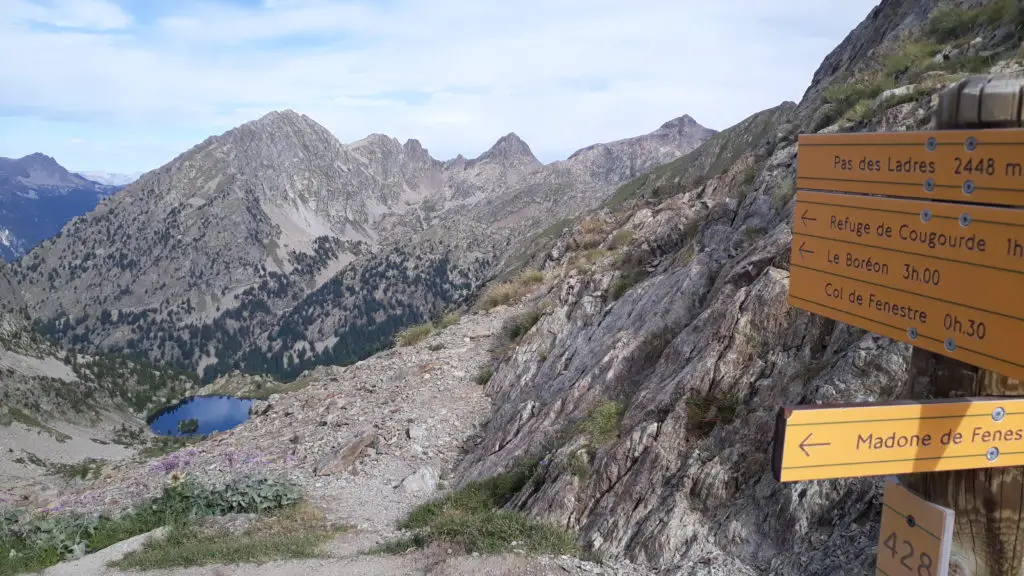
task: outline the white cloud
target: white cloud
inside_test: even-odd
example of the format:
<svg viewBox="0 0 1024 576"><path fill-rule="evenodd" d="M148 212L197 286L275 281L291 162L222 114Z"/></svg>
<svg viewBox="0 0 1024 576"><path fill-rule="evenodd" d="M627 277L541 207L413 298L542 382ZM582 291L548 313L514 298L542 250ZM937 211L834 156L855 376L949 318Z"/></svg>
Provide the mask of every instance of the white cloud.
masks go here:
<svg viewBox="0 0 1024 576"><path fill-rule="evenodd" d="M168 131L193 133L194 142L275 109L292 108L323 123L344 141L353 141L373 132L418 139L437 157L478 154L501 135L515 130L547 161L589 144L642 133L686 112L712 128L722 129L759 110L800 97L820 61L873 8L874 0L826 2L819 0L719 0L711 3L694 0L521 0L517 2L483 2L468 0L265 0L262 7L246 7L221 1L132 2L148 11L128 15L119 6L100 0L65 0L35 5L24 0L0 0L0 54L24 54L32 57L0 58L0 156L23 152L7 148L26 140L4 129L3 116L26 116L51 125L69 120L93 119L91 132L73 135L98 144L92 150L115 148L109 126L131 127L140 152L103 164L101 156L67 162L125 171L152 168L170 158L153 153L166 147ZM74 32L39 27L32 23L75 27Z"/></svg>
<svg viewBox="0 0 1024 576"><path fill-rule="evenodd" d="M103 0L56 0L46 3L35 3L24 0L0 0L0 21L44 24L59 27L107 30L122 28L131 25L132 18L116 4Z"/></svg>

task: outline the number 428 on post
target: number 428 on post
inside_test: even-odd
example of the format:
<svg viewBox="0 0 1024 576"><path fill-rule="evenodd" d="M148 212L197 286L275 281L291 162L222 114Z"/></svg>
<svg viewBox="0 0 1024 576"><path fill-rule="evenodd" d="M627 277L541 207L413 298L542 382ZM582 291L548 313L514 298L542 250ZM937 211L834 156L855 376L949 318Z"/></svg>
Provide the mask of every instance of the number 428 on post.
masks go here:
<svg viewBox="0 0 1024 576"><path fill-rule="evenodd" d="M890 479L886 485L884 497L878 549L876 557L876 574L883 576L947 576L952 539L954 511L931 503L907 490Z"/></svg>

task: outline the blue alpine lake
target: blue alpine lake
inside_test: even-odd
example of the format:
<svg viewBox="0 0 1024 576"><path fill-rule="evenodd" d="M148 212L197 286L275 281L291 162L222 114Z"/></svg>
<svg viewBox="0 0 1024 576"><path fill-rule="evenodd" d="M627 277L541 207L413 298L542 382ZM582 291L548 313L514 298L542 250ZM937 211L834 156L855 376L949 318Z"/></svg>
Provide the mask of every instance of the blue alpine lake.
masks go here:
<svg viewBox="0 0 1024 576"><path fill-rule="evenodd" d="M179 421L194 419L198 421L198 429L195 434L206 435L214 432L229 430L246 421L249 416L249 408L253 400L219 395L217 396L194 396L181 401L160 411L150 421L150 427L154 434L174 436L190 435L179 431Z"/></svg>

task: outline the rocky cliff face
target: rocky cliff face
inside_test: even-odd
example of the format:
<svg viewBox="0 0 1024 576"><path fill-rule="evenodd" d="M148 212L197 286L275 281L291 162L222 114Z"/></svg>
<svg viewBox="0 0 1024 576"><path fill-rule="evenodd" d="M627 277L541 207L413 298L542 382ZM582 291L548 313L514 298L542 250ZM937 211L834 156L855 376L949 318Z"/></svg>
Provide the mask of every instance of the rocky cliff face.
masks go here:
<svg viewBox="0 0 1024 576"><path fill-rule="evenodd" d="M117 188L88 180L77 174L70 173L52 158L39 152L19 159L0 158L0 259L10 261L23 255L43 240L56 234L72 218L90 211L105 197L115 192Z"/></svg>
<svg viewBox="0 0 1024 576"><path fill-rule="evenodd" d="M537 230L560 216L593 205L633 173L689 151L713 133L685 116L648 135L588 148L565 162L543 166L519 137L509 133L477 158L438 162L415 139L404 143L377 133L346 146L310 118L286 110L275 112L202 142L159 169L151 171L18 261L14 271L29 309L51 336L91 350L135 351L154 361L177 364L210 377L238 369L293 375L315 364L357 360L387 344L398 328L427 319L472 294L487 277L517 232Z"/></svg>
<svg viewBox="0 0 1024 576"><path fill-rule="evenodd" d="M953 35L927 20L933 1L885 1L826 59L804 101L759 113L710 139L695 152L622 186L608 203L556 237L534 244L524 261L560 279L509 332L527 332L509 352L497 349L487 390L496 408L485 432L455 473L457 485L504 471L523 461L540 461L541 471L510 505L579 532L592 548L676 574L860 575L873 572L881 492L879 478L780 484L771 477L769 462L775 414L780 405L872 401L906 397L909 346L789 307L787 300L796 150L795 133L817 131L888 131L926 128L939 91L972 69L1024 72L1019 46L1024 18L1019 7L1007 2L976 3L971 12L957 7L943 16L965 22ZM897 69L902 86L894 86L888 75Z"/></svg>

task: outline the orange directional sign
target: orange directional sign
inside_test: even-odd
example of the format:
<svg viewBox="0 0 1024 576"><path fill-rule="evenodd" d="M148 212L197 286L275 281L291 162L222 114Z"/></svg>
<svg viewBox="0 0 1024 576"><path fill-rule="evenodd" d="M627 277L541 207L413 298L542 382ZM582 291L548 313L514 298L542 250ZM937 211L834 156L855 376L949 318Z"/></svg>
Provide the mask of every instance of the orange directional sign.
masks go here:
<svg viewBox="0 0 1024 576"><path fill-rule="evenodd" d="M793 234L842 241L850 244L882 248L892 251L931 257L937 259L996 269L1024 272L1024 210L949 203L929 202L805 191L801 190L796 195L797 204L794 216Z"/></svg>
<svg viewBox="0 0 1024 576"><path fill-rule="evenodd" d="M999 467L1024 465L1024 398L983 398L847 405L799 406L782 407L777 416L772 467L776 479L785 482Z"/></svg>
<svg viewBox="0 0 1024 576"><path fill-rule="evenodd" d="M797 188L820 190L1016 206L1024 206L1024 129L988 129L908 132L832 134L807 134L799 136Z"/></svg>
<svg viewBox="0 0 1024 576"><path fill-rule="evenodd" d="M876 556L876 576L919 576L923 574L934 576L947 576L952 546L954 511L926 501L894 482L888 481L883 498L879 543Z"/></svg>
<svg viewBox="0 0 1024 576"><path fill-rule="evenodd" d="M799 191L797 198L791 254L789 299L790 305L1016 378L1024 378L1024 287L1024 210Z"/></svg>

